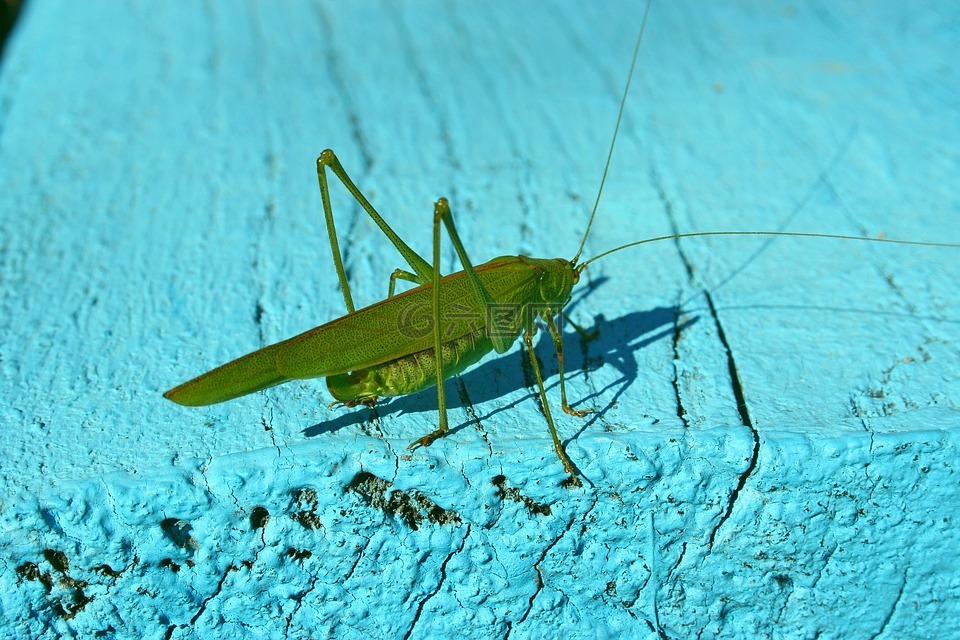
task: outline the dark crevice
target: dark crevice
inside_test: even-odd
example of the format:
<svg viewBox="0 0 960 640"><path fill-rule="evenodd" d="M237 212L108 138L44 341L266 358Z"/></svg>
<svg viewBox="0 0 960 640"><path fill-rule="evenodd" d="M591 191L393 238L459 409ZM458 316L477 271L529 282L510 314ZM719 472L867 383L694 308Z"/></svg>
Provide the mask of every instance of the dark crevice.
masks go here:
<svg viewBox="0 0 960 640"><path fill-rule="evenodd" d="M748 479L755 469L758 461L760 449L760 441L759 432L754 428L745 399L743 388L733 355L710 293L705 291L705 296L710 311L718 331L718 336L726 353L732 389L742 423L750 430L753 441L753 446L751 455L748 465L738 479L737 485L731 493L725 511L711 532L708 542L708 548L712 549L718 531L731 515L737 500Z"/></svg>
<svg viewBox="0 0 960 640"><path fill-rule="evenodd" d="M736 486L731 493L725 510L710 534L708 545L711 549L720 528L732 514L736 502L748 479L757 466L760 449L760 439L758 431L754 427L749 412L742 383L731 348L718 314L710 291L704 290L704 296L718 332L718 337L724 349L734 397L742 424L750 430L753 441L753 447L747 467L739 477ZM656 191L670 223L673 235L679 233L672 205L663 186L659 173L651 166L650 173L650 180ZM673 240L690 282L694 283L694 271L693 264L684 251L679 238ZM677 406L678 416L686 424L678 383L675 375L674 386L677 396ZM674 352L676 357L681 327L679 323L675 323L674 342ZM683 306L682 303L677 306L678 318Z"/></svg>
<svg viewBox="0 0 960 640"><path fill-rule="evenodd" d="M725 351L727 358L728 369L731 380L732 389L742 423L753 431L753 425L746 402L743 388L734 358L710 292L706 291L704 295L718 332L718 336ZM759 440L757 435L754 431L754 439Z"/></svg>
<svg viewBox="0 0 960 640"><path fill-rule="evenodd" d="M670 224L671 233L675 235L679 233L672 204L668 198L660 176L655 167L651 167L649 174L651 183L655 190ZM682 330L685 325L681 321L683 310L683 302L676 304L675 311L672 349L675 363L680 360L679 346L682 336ZM686 429L690 426L686 417L687 412L684 407L676 365L672 382L674 390L678 417ZM694 271L693 266L683 249L677 237L674 243L690 283L694 283Z"/></svg>
<svg viewBox="0 0 960 640"><path fill-rule="evenodd" d="M681 546L681 550L679 555L676 561L670 568L667 573L667 582L672 578L673 574L677 569L683 560L687 549L687 542L683 542Z"/></svg>
<svg viewBox="0 0 960 640"><path fill-rule="evenodd" d="M357 556L350 568L343 578L343 582L345 583L352 578L361 560L362 560L371 541L371 538L366 538L362 547L359 547Z"/></svg>
<svg viewBox="0 0 960 640"><path fill-rule="evenodd" d="M210 601L221 593L225 582L229 574L238 568L231 564L225 570L219 581L215 591L210 596L203 600L199 609L190 622L191 625L195 624L205 611L207 605Z"/></svg>
<svg viewBox="0 0 960 640"><path fill-rule="evenodd" d="M883 636L904 594L907 580L907 576L905 572L899 588L897 596L884 618L878 631L872 635L871 635L869 640L875 640L880 637Z"/></svg>
<svg viewBox="0 0 960 640"><path fill-rule="evenodd" d="M728 502L726 509L711 532L708 542L708 548L712 550L713 543L720 528L725 523L732 513L735 504L750 475L752 474L756 467L759 455L760 445L759 433L752 427L750 427L754 443L750 460L747 467L738 479L737 485L731 493Z"/></svg>
<svg viewBox="0 0 960 640"><path fill-rule="evenodd" d="M708 541L708 548L712 550L713 543L719 530L731 515L737 500L749 477L756 468L759 455L760 445L759 433L752 426L750 428L754 443L750 460L747 467L738 479L737 485L730 494L727 506L724 512L711 532Z"/></svg>
<svg viewBox="0 0 960 640"><path fill-rule="evenodd" d="M745 400L743 389L731 349L709 290L705 290L704 295L708 304L710 312L718 331L718 336L726 354L733 392L742 423L752 429L752 424ZM660 177L655 168L650 169L650 179L657 193L671 226L671 233L679 234L672 205L667 196ZM694 283L694 269L693 264L680 243L680 238L674 238L677 251L691 284ZM682 326L676 321L674 337L674 350L676 356L676 347ZM683 302L677 306L677 318L682 311ZM678 401L678 411L682 413L682 406ZM754 433L755 440L759 437Z"/></svg>
<svg viewBox="0 0 960 640"><path fill-rule="evenodd" d="M587 509L582 518L572 517L567 523L565 528L550 544L546 546L533 566L536 572L536 588L534 592L530 597L525 611L518 621L518 624L525 622L532 610L534 602L544 588L544 579L541 565L552 550L572 529L575 523L579 520L586 522L591 512L595 508L599 498L595 496L591 506ZM506 637L508 637L513 628L510 624Z"/></svg>
<svg viewBox="0 0 960 640"><path fill-rule="evenodd" d="M291 596L290 597L296 604L293 610L288 615L285 622L285 630L284 637L292 637L291 632L291 628L294 618L302 607L304 598L314 590L319 580L319 576L315 576L311 582L310 586L305 590Z"/></svg>
<svg viewBox="0 0 960 640"><path fill-rule="evenodd" d="M676 218L672 204L668 197L659 173L653 165L649 172L649 178L651 183L657 194L659 200L670 225L671 235L676 235L680 234L680 230L676 222ZM689 280L693 283L694 277L694 271L692 263L684 251L680 242L680 238L674 238L674 242L684 267Z"/></svg>
<svg viewBox="0 0 960 640"><path fill-rule="evenodd" d="M532 610L534 602L541 592L544 586L543 574L540 566L550 552L560 541L572 527L574 521L572 519L566 528L548 545L544 549L537 560L534 564L534 568L536 572L536 588L534 592L528 600L527 607L518 622L523 624Z"/></svg>
<svg viewBox="0 0 960 640"><path fill-rule="evenodd" d="M434 590L423 598L419 603L412 622L404 636L404 640L408 640L412 634L420 618L425 606L433 597L437 595L445 583L447 576L446 569L449 562L453 557L462 552L471 533L471 525L468 524L464 535L458 548L450 553L444 560L440 568L440 578Z"/></svg>
<svg viewBox="0 0 960 640"><path fill-rule="evenodd" d="M675 364L672 382L676 402L677 414L685 429L691 427L687 419L687 413L683 403L679 377L677 366ZM685 325L681 320L682 314L679 304L675 309L674 320L674 326L672 342L672 348L674 363L680 360L679 346L681 339L683 329Z"/></svg>

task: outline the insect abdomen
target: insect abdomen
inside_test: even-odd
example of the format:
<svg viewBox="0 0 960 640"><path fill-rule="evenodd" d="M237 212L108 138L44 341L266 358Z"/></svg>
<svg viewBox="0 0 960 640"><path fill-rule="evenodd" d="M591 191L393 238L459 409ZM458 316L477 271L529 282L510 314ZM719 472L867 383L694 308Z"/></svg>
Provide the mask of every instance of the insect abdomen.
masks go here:
<svg viewBox="0 0 960 640"><path fill-rule="evenodd" d="M338 401L353 404L380 397L388 397L419 392L436 384L436 368L433 348L413 353L379 365L347 373L330 376L326 378L329 391ZM445 378L459 373L477 362L494 348L484 327L472 332L443 344L441 350L443 361L443 373Z"/></svg>

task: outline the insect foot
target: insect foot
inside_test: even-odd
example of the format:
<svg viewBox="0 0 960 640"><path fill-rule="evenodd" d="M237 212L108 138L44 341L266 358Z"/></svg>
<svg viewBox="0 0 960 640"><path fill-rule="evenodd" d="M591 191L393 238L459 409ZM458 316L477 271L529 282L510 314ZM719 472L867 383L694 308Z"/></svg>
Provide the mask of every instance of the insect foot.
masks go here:
<svg viewBox="0 0 960 640"><path fill-rule="evenodd" d="M572 462L566 453L565 449L562 445L556 449L558 456L560 459L565 471L570 475L559 483L564 488L578 488L583 486L583 483L580 479Z"/></svg>
<svg viewBox="0 0 960 640"><path fill-rule="evenodd" d="M438 428L438 429L408 445L408 450L412 450L418 447L428 447L435 441L445 436L448 431L444 428Z"/></svg>

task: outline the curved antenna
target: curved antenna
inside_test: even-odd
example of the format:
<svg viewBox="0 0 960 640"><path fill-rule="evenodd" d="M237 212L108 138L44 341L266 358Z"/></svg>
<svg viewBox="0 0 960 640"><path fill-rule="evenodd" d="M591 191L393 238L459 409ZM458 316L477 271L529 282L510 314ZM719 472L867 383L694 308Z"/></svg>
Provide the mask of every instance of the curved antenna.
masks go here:
<svg viewBox="0 0 960 640"><path fill-rule="evenodd" d="M652 0L648 0L645 9L639 33L636 42L631 63L623 93L613 135L608 152L600 183L588 224L577 252L571 263L576 264L583 250L598 208L608 171L610 166L615 145L635 67L640 47L643 37Z"/></svg>
<svg viewBox="0 0 960 640"><path fill-rule="evenodd" d="M576 268L578 274L591 263L599 259L624 249L655 242L685 238L709 236L773 236L848 240L918 246L949 248L960 248L960 244L918 241L910 241L881 238L873 238L835 234L782 232L772 231L707 231L703 232L693 232L654 237L625 244L602 252L585 261Z"/></svg>

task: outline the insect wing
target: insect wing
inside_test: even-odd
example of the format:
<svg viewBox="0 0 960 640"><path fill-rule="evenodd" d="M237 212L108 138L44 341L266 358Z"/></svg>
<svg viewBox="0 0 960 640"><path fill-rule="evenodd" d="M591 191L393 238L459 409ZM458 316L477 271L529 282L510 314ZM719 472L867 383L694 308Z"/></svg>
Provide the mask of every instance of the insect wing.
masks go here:
<svg viewBox="0 0 960 640"><path fill-rule="evenodd" d="M164 397L176 403L186 406L202 406L223 402L279 384L289 380L276 369L276 353L283 342L264 348L227 363L180 385L164 393Z"/></svg>
<svg viewBox="0 0 960 640"><path fill-rule="evenodd" d="M424 285L361 309L281 343L276 358L276 366L279 373L289 379L303 379L329 376L367 368L432 348L433 344L433 306L432 285ZM490 311L475 298L463 271L442 278L442 340L448 341L485 328ZM496 258L475 268L481 281L499 307L518 309L529 298L537 273L517 257ZM514 337L519 334L519 326L509 328Z"/></svg>

